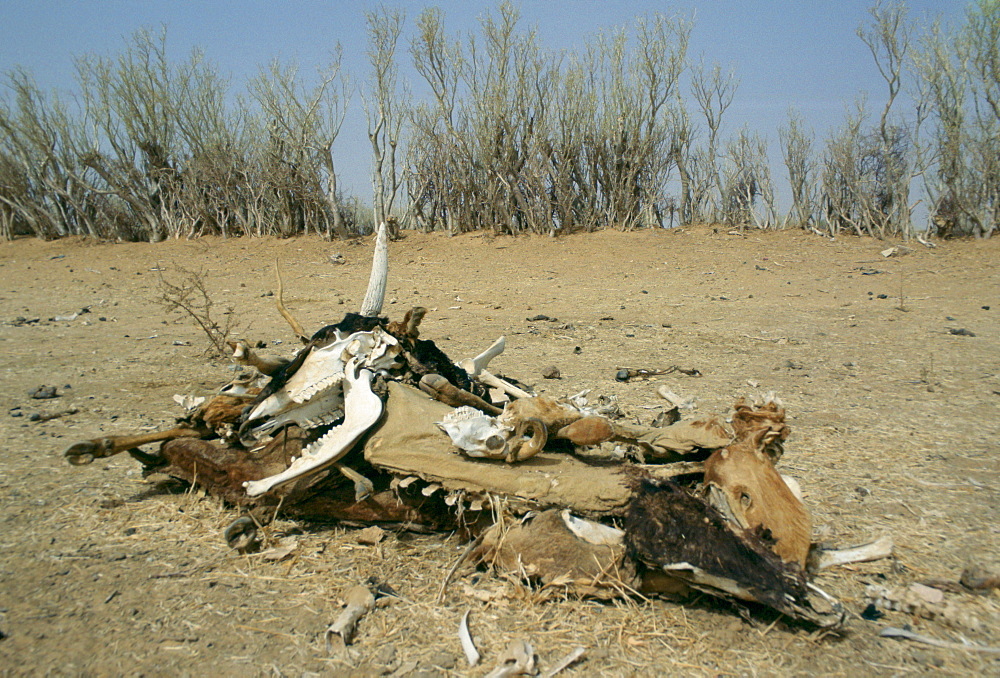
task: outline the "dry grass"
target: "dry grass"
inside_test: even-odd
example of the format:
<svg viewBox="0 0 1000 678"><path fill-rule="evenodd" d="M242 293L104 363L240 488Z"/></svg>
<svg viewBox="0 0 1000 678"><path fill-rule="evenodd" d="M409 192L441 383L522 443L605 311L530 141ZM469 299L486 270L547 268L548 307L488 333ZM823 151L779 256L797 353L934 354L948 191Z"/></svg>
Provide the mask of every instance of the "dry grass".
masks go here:
<svg viewBox="0 0 1000 678"><path fill-rule="evenodd" d="M566 598L556 587L544 590L462 566L438 605L440 586L465 547L455 536L394 534L375 546L358 544L352 529L280 520L267 528L267 546L295 533L299 546L279 562L229 551L220 533L237 514L210 497L143 481L134 462L122 456L79 468L67 466L58 453L76 439L162 426L177 416L173 393L206 393L228 380L232 372L173 342L199 340L198 330L185 324L163 324L147 310L156 293L155 262L177 260L213 271L205 281L212 296L255 320L250 339L283 340L271 350L289 354L297 345L267 296L275 255L284 262L286 302L309 332L358 305L367 277L368 247L340 247L348 263L331 271L326 242L301 240L102 245L24 241L0 245L0 321L39 316L40 323L0 325L5 447L0 457L0 630L0 667L9 674L210 673L220 675L428 671L445 675L482 675L466 666L456 631L463 612L470 609L470 629L488 669L513 637L531 641L544 671L578 645L587 653L566 675L903 674L996 674L996 659L875 637L881 626L911 624L927 635L996 645L997 597L956 597L994 625L979 634L892 612L880 624L853 619L844 637L821 637L766 613L748 616L704 597L685 603L637 598L601 603ZM788 409L792 431L781 466L802 483L821 541L848 546L889 532L897 542L897 558L824 572L818 583L859 613L867 584L904 585L928 577L956 578L968 559L997 565L1000 352L998 242L953 243L888 260L877 255L884 243L852 239L834 242L788 233L737 238L704 232L602 234L566 239L443 238L413 234L393 246L388 312L396 319L417 302L432 309L421 329L455 359L475 354L504 333L509 349L497 367L555 395L588 389L617 397L630 413L646 422L656 413L658 383L697 400L699 413L724 413L738 395L776 389ZM355 643L344 655L327 656L323 635L347 588L374 577L400 594L362 620ZM702 379L673 375L625 384L613 380L617 366L659 368L674 364L697 367ZM41 383L58 384L65 395L55 401L29 401L25 392ZM78 407L80 413L40 423L9 416ZM90 305L93 311L70 323L44 320ZM538 372L551 363L561 367L562 381L541 380ZM968 327L977 337L949 336L946 327ZM902 270L907 313L896 309ZM560 319L552 323L525 321L539 312Z"/></svg>

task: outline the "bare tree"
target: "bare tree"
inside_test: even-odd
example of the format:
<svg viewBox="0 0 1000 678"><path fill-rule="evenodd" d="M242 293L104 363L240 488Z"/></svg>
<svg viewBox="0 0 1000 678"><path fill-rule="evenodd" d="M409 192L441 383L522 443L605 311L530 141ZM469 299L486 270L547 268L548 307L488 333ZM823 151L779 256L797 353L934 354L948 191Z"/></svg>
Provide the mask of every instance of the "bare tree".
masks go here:
<svg viewBox="0 0 1000 678"><path fill-rule="evenodd" d="M878 130L881 146L877 161L881 175L880 217L874 229L880 237L890 233L909 235L912 227L910 218L909 185L912 178L909 133L904 125L890 122L890 113L901 89L902 74L910 43L911 30L906 22L906 6L900 1L886 3L880 0L870 9L871 24L857 28L857 34L869 49L879 72L887 86L887 97L879 119Z"/></svg>
<svg viewBox="0 0 1000 678"><path fill-rule="evenodd" d="M333 163L332 148L341 128L347 110L348 84L341 68L341 50L338 44L329 63L318 71L318 83L308 90L300 86L297 68L273 62L267 71L262 71L250 84L251 92L261 109L268 128L270 156L269 164L277 170L277 176L284 176L289 197L295 196L298 201L310 201L321 220L314 225L317 230L323 229L327 238L335 234L343 239L348 233L337 187L337 174ZM319 209L320 196L325 197L326 209ZM301 223L301 229L308 233L310 223Z"/></svg>
<svg viewBox="0 0 1000 678"><path fill-rule="evenodd" d="M388 219L402 182L397 163L397 152L400 141L400 132L406 111L404 102L398 86L398 68L395 55L405 18L401 11L381 7L378 11L366 13L369 41L368 61L372 67L370 89L364 99L368 120L368 134L373 154L372 178L373 182L373 207L376 225L385 221L389 229L389 237L394 239L399 237L397 221Z"/></svg>
<svg viewBox="0 0 1000 678"><path fill-rule="evenodd" d="M813 134L806 130L802 117L790 111L787 124L779 128L779 137L782 154L791 189L792 205L787 221L796 228L811 228L816 218L816 162L812 155Z"/></svg>
<svg viewBox="0 0 1000 678"><path fill-rule="evenodd" d="M702 62L693 69L691 79L692 94L705 120L707 131L706 149L701 158L706 170L713 178L715 191L714 195L704 197L712 206L712 219L717 221L724 196L725 190L723 177L719 167L719 134L724 114L732 104L740 82L733 71L724 75L720 65L715 64L709 74Z"/></svg>

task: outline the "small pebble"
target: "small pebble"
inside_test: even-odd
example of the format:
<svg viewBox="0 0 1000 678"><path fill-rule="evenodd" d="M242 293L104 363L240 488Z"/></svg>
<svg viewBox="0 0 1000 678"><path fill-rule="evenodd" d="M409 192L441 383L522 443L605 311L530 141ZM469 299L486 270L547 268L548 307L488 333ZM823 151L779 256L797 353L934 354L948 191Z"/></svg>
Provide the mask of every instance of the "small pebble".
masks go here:
<svg viewBox="0 0 1000 678"><path fill-rule="evenodd" d="M561 371L555 365L551 365L542 369L541 376L546 379L561 379Z"/></svg>

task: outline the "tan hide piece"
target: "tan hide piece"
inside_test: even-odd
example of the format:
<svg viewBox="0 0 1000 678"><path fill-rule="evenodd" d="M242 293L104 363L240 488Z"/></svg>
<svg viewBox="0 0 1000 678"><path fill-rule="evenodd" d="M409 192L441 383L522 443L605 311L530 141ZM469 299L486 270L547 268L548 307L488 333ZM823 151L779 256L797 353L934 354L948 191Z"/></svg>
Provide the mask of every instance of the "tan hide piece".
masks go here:
<svg viewBox="0 0 1000 678"><path fill-rule="evenodd" d="M711 493L713 487L720 489L728 508L716 506L730 515L744 528L756 532L767 530L775 542L771 549L786 562L797 563L805 569L810 544L812 527L810 515L803 503L794 495L775 468L770 456L763 450L772 429L765 427L752 432L751 437L712 454L705 462L705 484Z"/></svg>
<svg viewBox="0 0 1000 678"><path fill-rule="evenodd" d="M625 557L624 543L591 543L574 534L567 526L558 509L551 509L512 524L502 521L495 524L483 534L482 540L472 554L473 559L487 564L516 576L524 575L545 586L560 586L579 596L606 599L619 597L623 591L634 590L640 586L633 561Z"/></svg>
<svg viewBox="0 0 1000 678"><path fill-rule="evenodd" d="M631 493L628 479L621 466L590 464L571 456L544 451L531 458L512 466L500 461L468 459L459 454L447 435L435 425L453 408L434 400L418 390L396 382L388 382L389 391L384 418L365 443L364 456L372 465L396 474L412 475L439 484L447 491L486 492L523 500L536 507L561 507L583 516L623 515Z"/></svg>
<svg viewBox="0 0 1000 678"><path fill-rule="evenodd" d="M662 428L629 424L622 422L612 422L616 439L632 442L640 445L660 461L676 461L698 449L714 450L724 447L732 442L732 435L716 417L707 417L698 419L684 420Z"/></svg>

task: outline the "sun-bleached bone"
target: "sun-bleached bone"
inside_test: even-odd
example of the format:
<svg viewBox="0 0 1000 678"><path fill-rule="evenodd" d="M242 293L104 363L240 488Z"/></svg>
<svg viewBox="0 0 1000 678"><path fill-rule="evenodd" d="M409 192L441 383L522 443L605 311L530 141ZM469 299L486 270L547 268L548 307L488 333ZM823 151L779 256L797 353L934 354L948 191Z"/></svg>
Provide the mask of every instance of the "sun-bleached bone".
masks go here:
<svg viewBox="0 0 1000 678"><path fill-rule="evenodd" d="M325 347L312 350L292 377L278 390L255 407L247 417L247 421L266 420L250 429L257 436L273 431L285 424L293 422L304 428L310 428L335 422L344 412L341 384L344 378L344 366L349 359L357 358L359 366L374 371L388 369L394 365L401 349L397 340L379 328L367 332L358 332L336 340Z"/></svg>
<svg viewBox="0 0 1000 678"><path fill-rule="evenodd" d="M388 274L388 259L387 226L383 221L378 228L371 272L368 287L360 311L361 316L378 316L381 311L384 300Z"/></svg>
<svg viewBox="0 0 1000 678"><path fill-rule="evenodd" d="M344 422L333 428L321 438L303 450L302 456L292 462L286 470L273 476L243 484L249 497L258 496L276 487L320 470L336 462L348 452L357 440L375 424L381 415L383 407L382 400L371 390L371 381L374 375L369 369L359 368L357 358L351 358L345 367L344 393L345 413Z"/></svg>
<svg viewBox="0 0 1000 678"><path fill-rule="evenodd" d="M470 457L496 459L504 459L508 451L508 442L514 433L514 427L501 424L496 419L470 406L464 406L454 410L445 416L437 425L450 436L454 445Z"/></svg>
<svg viewBox="0 0 1000 678"><path fill-rule="evenodd" d="M474 358L461 361L458 365L472 377L477 376L480 372L486 368L491 360L501 354L505 349L505 336L501 336L489 347L483 352Z"/></svg>
<svg viewBox="0 0 1000 678"><path fill-rule="evenodd" d="M505 337L501 336L485 351L476 357L459 361L458 366L467 372L470 378L475 379L488 386L499 389L508 394L520 398L533 397L531 394L504 380L488 372L485 368L491 360L502 353L505 348Z"/></svg>
<svg viewBox="0 0 1000 678"><path fill-rule="evenodd" d="M547 442L548 437L544 423L534 417L517 422L516 426L508 426L497 418L491 417L472 407L463 406L447 414L436 425L447 433L455 446L467 456L476 458L503 459L509 463L525 460L538 454ZM523 437L530 432L530 438Z"/></svg>
<svg viewBox="0 0 1000 678"><path fill-rule="evenodd" d="M252 429L253 435L258 436L269 434L292 422L304 429L309 429L333 423L344 416L344 402L343 393L340 388L330 388L319 395L314 397L307 402L295 407L290 406Z"/></svg>

